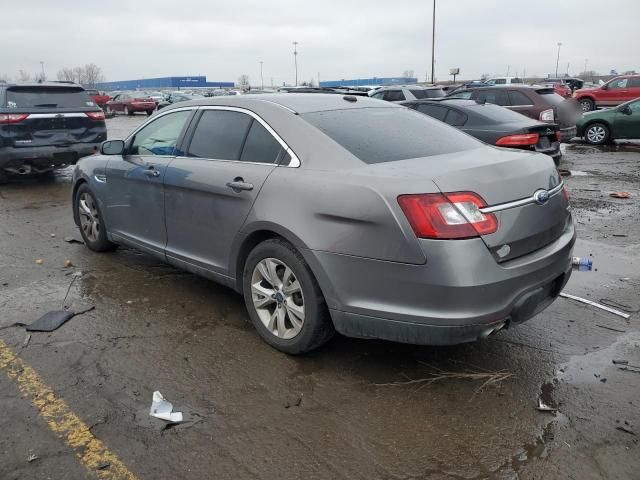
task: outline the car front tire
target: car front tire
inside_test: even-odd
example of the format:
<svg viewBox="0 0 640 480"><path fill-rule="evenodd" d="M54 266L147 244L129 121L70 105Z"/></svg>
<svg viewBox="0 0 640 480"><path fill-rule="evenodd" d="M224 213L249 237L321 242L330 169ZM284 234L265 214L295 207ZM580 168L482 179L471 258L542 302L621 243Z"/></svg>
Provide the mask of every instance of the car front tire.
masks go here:
<svg viewBox="0 0 640 480"><path fill-rule="evenodd" d="M608 126L602 123L594 123L585 128L584 138L587 143L594 145L601 145L605 143L609 140L610 136L610 130Z"/></svg>
<svg viewBox="0 0 640 480"><path fill-rule="evenodd" d="M243 272L243 290L245 302L251 320L258 333L266 343L283 352L290 354L302 354L315 349L329 341L335 332L326 303L316 280L301 254L289 243L281 239L271 239L257 245L248 256Z"/></svg>
<svg viewBox="0 0 640 480"><path fill-rule="evenodd" d="M99 205L93 193L87 184L83 183L78 189L75 195L74 202L74 212L79 221L80 232L87 247L94 251L99 252L109 251L115 249L116 245L108 240L106 227L104 221Z"/></svg>
<svg viewBox="0 0 640 480"><path fill-rule="evenodd" d="M587 112L595 110L595 104L593 100L585 98L585 99L580 100L580 106L583 112Z"/></svg>
<svg viewBox="0 0 640 480"><path fill-rule="evenodd" d="M124 108L124 114L131 116L135 113L133 112L131 112L126 105Z"/></svg>

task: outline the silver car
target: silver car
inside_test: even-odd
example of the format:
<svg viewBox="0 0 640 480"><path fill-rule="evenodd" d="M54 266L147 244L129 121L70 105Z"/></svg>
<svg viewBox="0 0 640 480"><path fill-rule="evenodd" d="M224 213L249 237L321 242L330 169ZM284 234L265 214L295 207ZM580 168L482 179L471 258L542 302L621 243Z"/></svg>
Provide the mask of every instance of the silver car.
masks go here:
<svg viewBox="0 0 640 480"><path fill-rule="evenodd" d="M364 97L323 94L276 94L267 96L216 97L167 107L134 131L127 139L103 142L100 154L79 160L73 176L73 214L88 248L102 252L123 245L147 252L175 266L222 283L243 294L251 321L263 339L279 350L295 355L325 344L336 331L351 337L376 338L419 344L452 344L480 339L500 329L523 322L550 305L569 279L575 233L565 188L550 156L489 146L441 122L401 106Z"/></svg>

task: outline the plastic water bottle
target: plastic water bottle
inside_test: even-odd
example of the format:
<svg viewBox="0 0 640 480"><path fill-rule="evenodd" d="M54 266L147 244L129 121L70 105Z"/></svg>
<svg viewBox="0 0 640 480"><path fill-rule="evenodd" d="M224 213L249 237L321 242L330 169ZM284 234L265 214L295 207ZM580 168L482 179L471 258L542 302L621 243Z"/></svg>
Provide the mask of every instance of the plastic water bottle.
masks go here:
<svg viewBox="0 0 640 480"><path fill-rule="evenodd" d="M578 257L572 257L572 265L578 269L580 271L591 271L592 269L592 260L588 258Z"/></svg>

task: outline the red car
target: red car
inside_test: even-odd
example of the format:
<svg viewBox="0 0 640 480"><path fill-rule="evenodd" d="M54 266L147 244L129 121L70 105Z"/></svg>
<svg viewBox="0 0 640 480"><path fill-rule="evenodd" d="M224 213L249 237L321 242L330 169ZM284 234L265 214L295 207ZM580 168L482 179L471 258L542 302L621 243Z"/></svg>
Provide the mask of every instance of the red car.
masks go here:
<svg viewBox="0 0 640 480"><path fill-rule="evenodd" d="M579 103L583 111L591 111L596 109L596 107L605 107L616 106L633 99L640 97L640 75L625 75L616 77L604 84L596 88L584 88L575 91L573 96Z"/></svg>
<svg viewBox="0 0 640 480"><path fill-rule="evenodd" d="M156 108L156 103L151 97L137 97L132 94L122 93L116 95L106 103L107 112L121 112L128 115L132 115L136 112L145 112L151 116Z"/></svg>
<svg viewBox="0 0 640 480"><path fill-rule="evenodd" d="M104 92L101 92L95 89L85 89L95 104L104 109L105 109L107 103L111 97Z"/></svg>
<svg viewBox="0 0 640 480"><path fill-rule="evenodd" d="M557 82L546 82L542 85L551 88L553 88L554 92L563 97L564 98L568 98L572 96L572 92L571 88L567 85L563 83Z"/></svg>

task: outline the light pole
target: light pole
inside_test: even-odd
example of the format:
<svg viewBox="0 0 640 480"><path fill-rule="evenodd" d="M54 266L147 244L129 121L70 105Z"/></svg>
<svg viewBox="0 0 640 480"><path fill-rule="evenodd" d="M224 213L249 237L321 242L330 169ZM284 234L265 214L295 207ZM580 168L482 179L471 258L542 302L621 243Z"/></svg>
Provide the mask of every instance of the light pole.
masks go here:
<svg viewBox="0 0 640 480"><path fill-rule="evenodd" d="M560 53L560 49L562 45L562 42L558 42L557 45L558 49L557 50L557 58L555 74L555 78L559 77L558 76L559 58Z"/></svg>
<svg viewBox="0 0 640 480"><path fill-rule="evenodd" d="M431 83L435 85L435 24L436 4L436 0L433 0L433 4L432 27L432 39L431 72Z"/></svg>
<svg viewBox="0 0 640 480"><path fill-rule="evenodd" d="M294 48L294 54L295 74L295 86L298 86L298 75L297 56L298 52L297 51L297 45L300 43L296 41L293 42Z"/></svg>
<svg viewBox="0 0 640 480"><path fill-rule="evenodd" d="M41 77L42 81L46 80L45 79L44 62L45 61L40 61L41 67L42 76Z"/></svg>
<svg viewBox="0 0 640 480"><path fill-rule="evenodd" d="M260 67L261 85L261 89L264 90L263 70L263 61L260 61Z"/></svg>

